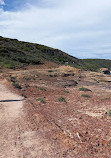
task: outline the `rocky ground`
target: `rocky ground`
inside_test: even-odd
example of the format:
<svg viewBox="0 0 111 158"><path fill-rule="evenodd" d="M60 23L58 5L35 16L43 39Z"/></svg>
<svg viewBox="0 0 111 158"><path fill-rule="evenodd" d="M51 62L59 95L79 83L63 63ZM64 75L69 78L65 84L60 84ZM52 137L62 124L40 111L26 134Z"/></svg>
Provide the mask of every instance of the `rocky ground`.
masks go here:
<svg viewBox="0 0 111 158"><path fill-rule="evenodd" d="M38 69L19 71L14 71L0 75L2 76L0 86L0 134L1 132L0 139L1 146L0 151L0 157L3 158L72 158L111 158L111 118L110 114L111 106L111 77L101 73L87 72L77 71L69 68L67 69L63 67L62 68L46 69ZM2 79L6 78L6 80Z"/></svg>

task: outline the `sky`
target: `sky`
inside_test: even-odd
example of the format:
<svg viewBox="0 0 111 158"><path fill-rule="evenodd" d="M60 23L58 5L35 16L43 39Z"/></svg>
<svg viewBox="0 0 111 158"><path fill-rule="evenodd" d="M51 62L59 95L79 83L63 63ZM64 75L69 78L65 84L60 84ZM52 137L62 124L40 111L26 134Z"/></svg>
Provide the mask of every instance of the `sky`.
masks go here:
<svg viewBox="0 0 111 158"><path fill-rule="evenodd" d="M49 46L55 48L60 49L65 52L73 56L80 58L92 58L111 59L111 0L53 0L0 0L0 36L7 37L29 42L37 43Z"/></svg>

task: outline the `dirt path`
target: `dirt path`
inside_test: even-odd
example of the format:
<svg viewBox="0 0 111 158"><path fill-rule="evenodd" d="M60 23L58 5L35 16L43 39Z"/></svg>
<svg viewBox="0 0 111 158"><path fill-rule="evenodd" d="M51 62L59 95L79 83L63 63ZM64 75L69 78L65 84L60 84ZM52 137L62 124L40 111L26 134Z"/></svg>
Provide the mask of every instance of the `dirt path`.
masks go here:
<svg viewBox="0 0 111 158"><path fill-rule="evenodd" d="M5 82L0 80L0 158L54 158L54 157L58 158L61 156L55 156L53 152L53 149L51 149L52 144L45 139L43 138L44 132L45 131L41 131L35 132L37 131L32 131L30 127L29 129L28 123L26 119L26 115L24 111L23 104L24 102L22 97L14 93L8 89L8 87Z"/></svg>
<svg viewBox="0 0 111 158"><path fill-rule="evenodd" d="M17 146L17 140L19 137L20 118L23 115L22 112L23 101L21 100L24 99L20 96L11 92L6 86L5 83L5 81L0 81L0 158L18 158L19 153L20 149L18 144Z"/></svg>

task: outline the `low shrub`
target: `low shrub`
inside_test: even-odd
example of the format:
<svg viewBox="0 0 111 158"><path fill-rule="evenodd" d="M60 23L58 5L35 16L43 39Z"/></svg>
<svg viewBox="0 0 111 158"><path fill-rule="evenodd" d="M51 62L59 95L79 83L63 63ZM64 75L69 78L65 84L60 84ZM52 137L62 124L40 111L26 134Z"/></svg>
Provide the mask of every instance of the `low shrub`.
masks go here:
<svg viewBox="0 0 111 158"><path fill-rule="evenodd" d="M82 87L78 89L80 90L78 91L91 91L91 90L84 87Z"/></svg>
<svg viewBox="0 0 111 158"><path fill-rule="evenodd" d="M111 118L111 110L109 110L108 114Z"/></svg>
<svg viewBox="0 0 111 158"><path fill-rule="evenodd" d="M24 79L27 81L31 80L31 77L25 77Z"/></svg>
<svg viewBox="0 0 111 158"><path fill-rule="evenodd" d="M21 85L19 83L15 82L12 83L12 84L15 88L22 89Z"/></svg>
<svg viewBox="0 0 111 158"><path fill-rule="evenodd" d="M105 98L99 100L102 101L109 100L111 98L109 97L110 98Z"/></svg>
<svg viewBox="0 0 111 158"><path fill-rule="evenodd" d="M86 94L83 94L80 96L90 98L90 95Z"/></svg>
<svg viewBox="0 0 111 158"><path fill-rule="evenodd" d="M61 97L57 99L59 100L57 101L62 102L66 102L65 98L63 97Z"/></svg>
<svg viewBox="0 0 111 158"><path fill-rule="evenodd" d="M64 89L64 93L69 93L69 91L65 90Z"/></svg>
<svg viewBox="0 0 111 158"><path fill-rule="evenodd" d="M10 76L10 81L12 82L16 82L16 77L12 76Z"/></svg>
<svg viewBox="0 0 111 158"><path fill-rule="evenodd" d="M45 91L47 90L43 87L40 87L40 90Z"/></svg>
<svg viewBox="0 0 111 158"><path fill-rule="evenodd" d="M45 103L45 100L42 98L36 98L36 101L38 101L42 103Z"/></svg>
<svg viewBox="0 0 111 158"><path fill-rule="evenodd" d="M48 72L53 72L53 70L48 70Z"/></svg>

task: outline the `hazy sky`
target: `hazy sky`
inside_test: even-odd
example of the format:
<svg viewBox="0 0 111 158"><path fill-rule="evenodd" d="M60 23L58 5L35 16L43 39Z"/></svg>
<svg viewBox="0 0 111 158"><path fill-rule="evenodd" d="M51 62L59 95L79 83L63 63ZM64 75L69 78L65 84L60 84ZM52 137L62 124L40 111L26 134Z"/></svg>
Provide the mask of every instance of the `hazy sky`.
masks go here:
<svg viewBox="0 0 111 158"><path fill-rule="evenodd" d="M56 48L60 49L70 54L79 58L102 58L111 59L111 0L0 0L0 35L5 37L14 38L21 40L26 41L43 44Z"/></svg>

